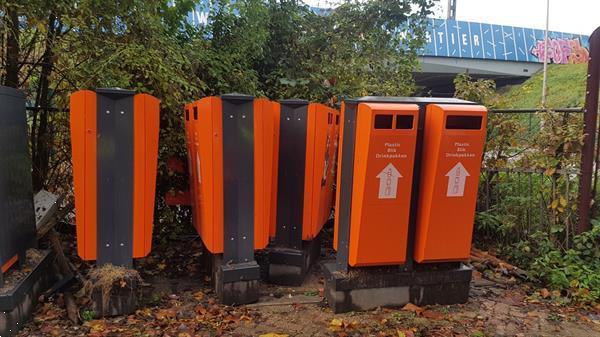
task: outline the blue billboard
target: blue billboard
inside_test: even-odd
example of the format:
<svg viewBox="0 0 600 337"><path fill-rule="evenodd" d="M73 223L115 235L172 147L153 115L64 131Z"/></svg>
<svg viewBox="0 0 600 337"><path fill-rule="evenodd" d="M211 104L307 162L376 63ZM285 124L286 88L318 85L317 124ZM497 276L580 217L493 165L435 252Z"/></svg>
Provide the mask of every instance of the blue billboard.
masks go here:
<svg viewBox="0 0 600 337"><path fill-rule="evenodd" d="M448 57L482 59L505 61L532 62L541 63L544 57L544 30L492 24L431 18L429 21L426 44L419 54L425 56ZM553 63L563 64L572 63L586 63L589 58L589 36L551 31L548 35L548 62Z"/></svg>
<svg viewBox="0 0 600 337"><path fill-rule="evenodd" d="M505 61L529 62L542 63L544 58L544 30L493 24L430 18L428 24L426 39L426 45L419 51L419 55L426 56L479 59ZM548 62L560 64L575 63L586 63L589 58L589 36L583 35L550 31L548 35ZM212 6L210 0L197 1L196 8L187 15L187 22L195 26L206 26L210 20L209 15ZM321 15L326 15L332 9L314 8L310 9Z"/></svg>

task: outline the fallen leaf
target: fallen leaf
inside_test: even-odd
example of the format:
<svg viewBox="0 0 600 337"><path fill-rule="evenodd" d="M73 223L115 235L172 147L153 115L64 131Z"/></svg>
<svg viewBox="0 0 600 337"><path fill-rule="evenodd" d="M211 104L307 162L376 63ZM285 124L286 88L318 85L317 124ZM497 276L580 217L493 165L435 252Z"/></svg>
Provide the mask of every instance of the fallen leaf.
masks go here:
<svg viewBox="0 0 600 337"><path fill-rule="evenodd" d="M407 303L402 309L404 311L414 312L414 313L418 315L422 313L424 310L424 309L411 303Z"/></svg>
<svg viewBox="0 0 600 337"><path fill-rule="evenodd" d="M263 334L258 337L289 337L289 335L287 334L271 333L266 333L268 334Z"/></svg>
<svg viewBox="0 0 600 337"><path fill-rule="evenodd" d="M425 310L421 312L422 316L429 319L440 320L444 318L444 314L441 313L436 311L429 310Z"/></svg>
<svg viewBox="0 0 600 337"><path fill-rule="evenodd" d="M101 332L105 330L106 328L106 323L105 321L97 320L94 320L84 323L84 326L89 327L92 333L93 332Z"/></svg>
<svg viewBox="0 0 600 337"><path fill-rule="evenodd" d="M341 319L335 318L330 322L330 329L334 330L338 330L342 328L343 326L343 322Z"/></svg>
<svg viewBox="0 0 600 337"><path fill-rule="evenodd" d="M204 293L201 291L197 291L199 292L194 293L194 295L193 295L196 300L199 301L203 300L204 297Z"/></svg>
<svg viewBox="0 0 600 337"><path fill-rule="evenodd" d="M541 297L545 299L549 297L550 297L551 293L547 290L549 289L544 288L540 290L540 295L543 296Z"/></svg>

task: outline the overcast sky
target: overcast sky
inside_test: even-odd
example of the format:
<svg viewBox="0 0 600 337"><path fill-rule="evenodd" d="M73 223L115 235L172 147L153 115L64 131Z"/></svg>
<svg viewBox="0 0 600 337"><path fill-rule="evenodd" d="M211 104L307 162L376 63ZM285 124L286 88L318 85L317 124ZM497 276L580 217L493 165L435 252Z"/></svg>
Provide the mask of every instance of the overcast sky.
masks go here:
<svg viewBox="0 0 600 337"><path fill-rule="evenodd" d="M491 23L531 28L544 29L546 17L546 0L457 0L457 20ZM600 0L550 0L550 14L549 29L555 31L590 35L600 24ZM448 0L438 0L435 9L435 17L446 18ZM323 7L329 7L339 0L304 0L308 5Z"/></svg>

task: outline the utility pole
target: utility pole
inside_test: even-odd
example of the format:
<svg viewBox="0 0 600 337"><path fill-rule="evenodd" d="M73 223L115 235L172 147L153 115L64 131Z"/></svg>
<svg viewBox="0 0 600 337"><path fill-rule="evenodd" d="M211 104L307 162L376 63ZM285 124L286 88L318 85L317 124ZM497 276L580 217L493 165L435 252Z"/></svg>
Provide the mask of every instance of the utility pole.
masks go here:
<svg viewBox="0 0 600 337"><path fill-rule="evenodd" d="M550 0L547 0L546 15L546 24L544 36L544 47L543 74L542 95L541 104L543 109L547 108L547 78L548 48L548 41L549 19L549 12Z"/></svg>
<svg viewBox="0 0 600 337"><path fill-rule="evenodd" d="M457 0L448 0L448 4L447 19L450 19L455 20L456 18L456 10Z"/></svg>

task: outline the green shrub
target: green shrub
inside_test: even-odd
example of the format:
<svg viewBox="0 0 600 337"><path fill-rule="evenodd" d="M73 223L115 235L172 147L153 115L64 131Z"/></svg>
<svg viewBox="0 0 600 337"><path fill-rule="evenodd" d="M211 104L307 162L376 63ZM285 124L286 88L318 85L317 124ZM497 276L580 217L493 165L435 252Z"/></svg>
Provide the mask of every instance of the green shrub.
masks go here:
<svg viewBox="0 0 600 337"><path fill-rule="evenodd" d="M538 256L533 259L529 267L532 278L544 282L550 289L560 291L563 295L575 302L586 304L597 303L600 299L600 247L597 243L600 239L600 220L593 220L593 229L573 238L573 247L565 250L558 246L542 233L537 233L532 236L531 244L535 242L536 246L531 251L537 252Z"/></svg>

